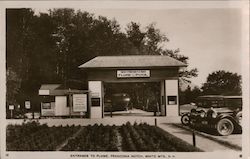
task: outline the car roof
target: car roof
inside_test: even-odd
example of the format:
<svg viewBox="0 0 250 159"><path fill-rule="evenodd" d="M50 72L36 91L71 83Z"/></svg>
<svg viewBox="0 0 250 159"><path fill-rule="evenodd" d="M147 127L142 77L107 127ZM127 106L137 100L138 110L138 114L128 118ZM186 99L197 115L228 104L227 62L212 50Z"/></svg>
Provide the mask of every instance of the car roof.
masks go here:
<svg viewBox="0 0 250 159"><path fill-rule="evenodd" d="M224 96L224 98L228 99L241 98L243 97L241 96Z"/></svg>
<svg viewBox="0 0 250 159"><path fill-rule="evenodd" d="M227 99L240 99L243 97L241 96L230 96L216 95L204 95L206 96L201 96L197 97L198 101L200 99L215 100L214 99L220 100Z"/></svg>
<svg viewBox="0 0 250 159"><path fill-rule="evenodd" d="M210 100L214 100L215 99L219 100L223 100L223 96L219 95L204 95L206 96L201 96L197 97L197 100L205 99Z"/></svg>

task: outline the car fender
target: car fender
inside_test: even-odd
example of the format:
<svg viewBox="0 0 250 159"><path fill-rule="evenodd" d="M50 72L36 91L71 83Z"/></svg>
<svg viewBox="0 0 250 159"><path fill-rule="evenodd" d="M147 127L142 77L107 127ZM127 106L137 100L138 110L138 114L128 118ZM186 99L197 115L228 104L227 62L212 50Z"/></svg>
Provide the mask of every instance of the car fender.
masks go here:
<svg viewBox="0 0 250 159"><path fill-rule="evenodd" d="M228 114L221 114L216 118L217 120L215 121L219 122L218 121L224 118L226 118L230 120L235 124L238 122L235 120L235 118Z"/></svg>

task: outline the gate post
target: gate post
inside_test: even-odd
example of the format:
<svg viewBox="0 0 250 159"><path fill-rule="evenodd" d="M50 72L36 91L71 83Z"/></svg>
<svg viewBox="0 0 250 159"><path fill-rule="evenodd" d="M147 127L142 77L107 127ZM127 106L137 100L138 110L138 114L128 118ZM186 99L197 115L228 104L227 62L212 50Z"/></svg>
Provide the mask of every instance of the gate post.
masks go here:
<svg viewBox="0 0 250 159"><path fill-rule="evenodd" d="M88 81L88 86L90 93L90 118L102 118L103 114L103 90L102 85L103 85L102 81Z"/></svg>

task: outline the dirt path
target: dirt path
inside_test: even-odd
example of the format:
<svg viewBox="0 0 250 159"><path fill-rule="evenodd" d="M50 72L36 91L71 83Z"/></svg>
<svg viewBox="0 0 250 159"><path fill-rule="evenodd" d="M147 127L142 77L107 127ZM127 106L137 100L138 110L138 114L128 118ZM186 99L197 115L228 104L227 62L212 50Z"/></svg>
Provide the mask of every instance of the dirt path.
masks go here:
<svg viewBox="0 0 250 159"><path fill-rule="evenodd" d="M76 138L79 134L83 131L84 127L81 127L77 132L65 140L61 145L57 146L56 151L60 151L65 145L67 145L69 140L72 139Z"/></svg>

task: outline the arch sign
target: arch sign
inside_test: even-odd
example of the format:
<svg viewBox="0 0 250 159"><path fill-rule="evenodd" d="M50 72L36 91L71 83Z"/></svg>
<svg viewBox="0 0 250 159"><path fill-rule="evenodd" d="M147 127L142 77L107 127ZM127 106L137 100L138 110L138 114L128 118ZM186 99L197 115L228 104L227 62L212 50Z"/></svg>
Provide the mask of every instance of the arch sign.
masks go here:
<svg viewBox="0 0 250 159"><path fill-rule="evenodd" d="M150 77L150 70L117 70L117 78L137 78L146 77Z"/></svg>

